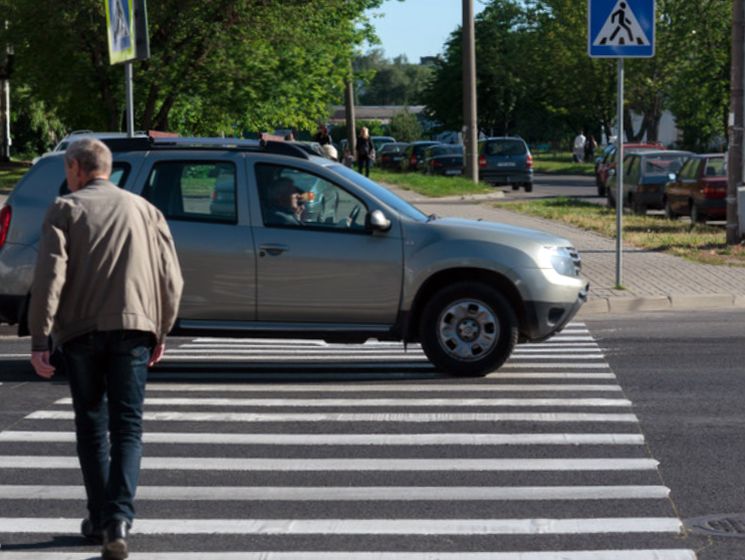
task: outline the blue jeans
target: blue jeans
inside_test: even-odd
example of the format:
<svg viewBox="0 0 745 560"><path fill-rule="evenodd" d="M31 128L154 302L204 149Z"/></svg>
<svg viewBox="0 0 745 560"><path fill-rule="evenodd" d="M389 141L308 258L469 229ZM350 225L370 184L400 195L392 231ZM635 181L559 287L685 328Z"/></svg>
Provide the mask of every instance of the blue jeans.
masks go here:
<svg viewBox="0 0 745 560"><path fill-rule="evenodd" d="M74 406L78 456L86 489L89 517L95 527L102 528L116 520L123 520L131 525L134 515L133 503L139 476L142 447L142 421L147 369L153 346L153 335L144 331L94 331L63 344L62 351Z"/></svg>

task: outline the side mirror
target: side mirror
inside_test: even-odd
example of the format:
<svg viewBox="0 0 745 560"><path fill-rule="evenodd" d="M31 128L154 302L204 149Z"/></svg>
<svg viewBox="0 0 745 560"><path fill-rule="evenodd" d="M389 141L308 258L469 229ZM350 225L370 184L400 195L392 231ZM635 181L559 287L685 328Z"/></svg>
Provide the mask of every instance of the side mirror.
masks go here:
<svg viewBox="0 0 745 560"><path fill-rule="evenodd" d="M373 210L368 216L368 221L367 225L369 230L376 231L382 231L380 232L388 231L391 227L391 222L384 214L381 210Z"/></svg>
<svg viewBox="0 0 745 560"><path fill-rule="evenodd" d="M668 178L670 182L676 182L678 177L676 173L669 173Z"/></svg>
<svg viewBox="0 0 745 560"><path fill-rule="evenodd" d="M609 168L608 175L611 176L615 176L616 174L616 170L615 168L611 168L610 170Z"/></svg>

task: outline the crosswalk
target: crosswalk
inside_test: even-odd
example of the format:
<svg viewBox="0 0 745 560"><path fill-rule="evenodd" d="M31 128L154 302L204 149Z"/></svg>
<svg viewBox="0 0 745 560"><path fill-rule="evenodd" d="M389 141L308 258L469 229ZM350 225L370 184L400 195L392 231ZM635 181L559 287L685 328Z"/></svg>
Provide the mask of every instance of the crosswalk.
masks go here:
<svg viewBox="0 0 745 560"><path fill-rule="evenodd" d="M669 502L669 489L660 480L657 461L648 454L636 415L598 345L584 324L574 322L560 335L542 344L520 345L508 363L483 379L451 379L434 371L419 347L377 342L354 346L309 341L194 339L169 350L163 368L149 382L145 408L145 452L137 501L138 513L130 541L133 560L695 560L695 553L680 546L682 527ZM95 551L76 538L85 499L75 452L70 398L60 396L0 434L0 560L81 560L95 557ZM217 376L210 375L209 363L233 366Z"/></svg>

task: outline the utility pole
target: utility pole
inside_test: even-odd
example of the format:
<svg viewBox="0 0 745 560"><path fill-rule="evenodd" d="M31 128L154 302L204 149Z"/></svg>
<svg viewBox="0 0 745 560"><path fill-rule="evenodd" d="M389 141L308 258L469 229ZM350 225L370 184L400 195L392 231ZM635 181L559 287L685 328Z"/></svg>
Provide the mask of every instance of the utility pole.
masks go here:
<svg viewBox="0 0 745 560"><path fill-rule="evenodd" d="M0 51L0 162L10 162L10 147L12 143L10 121L11 117L10 110L10 79L12 71L13 59L13 50L10 45L6 45L4 53ZM9 23L5 21L5 28L7 31Z"/></svg>
<svg viewBox="0 0 745 560"><path fill-rule="evenodd" d="M353 158L356 154L356 124L353 81L353 73L350 67L350 76L346 84L345 94L347 137L347 146ZM343 159L345 154L340 154Z"/></svg>
<svg viewBox="0 0 745 560"><path fill-rule="evenodd" d="M463 21L462 25L463 31L463 79L464 123L464 149L465 171L466 177L477 183L479 179L478 154L478 134L476 78L475 31L473 0L463 0Z"/></svg>
<svg viewBox="0 0 745 560"><path fill-rule="evenodd" d="M744 100L743 93L745 73L743 67L744 61L745 19L745 0L733 0L732 56L731 69L731 97L728 160L728 180L726 204L727 212L726 241L728 245L739 244L741 235L738 222L738 205L737 201L738 189L743 183L743 130L744 120L743 115L744 109L743 104Z"/></svg>

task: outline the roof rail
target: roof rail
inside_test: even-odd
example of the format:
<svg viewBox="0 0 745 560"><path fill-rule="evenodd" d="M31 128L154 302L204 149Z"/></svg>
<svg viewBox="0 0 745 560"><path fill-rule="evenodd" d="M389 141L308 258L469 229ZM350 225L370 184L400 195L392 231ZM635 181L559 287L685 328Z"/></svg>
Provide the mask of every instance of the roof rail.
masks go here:
<svg viewBox="0 0 745 560"><path fill-rule="evenodd" d="M145 136L137 136L139 137L127 138L108 138L100 140L113 152L140 151L146 151L151 149L152 145L152 139Z"/></svg>
<svg viewBox="0 0 745 560"><path fill-rule="evenodd" d="M309 154L296 145L283 141L259 141L230 138L201 138L159 137L155 138L144 136L130 138L110 138L101 140L114 152L164 150L184 148L188 149L238 151L260 151L271 154L283 155L303 159L309 159Z"/></svg>

